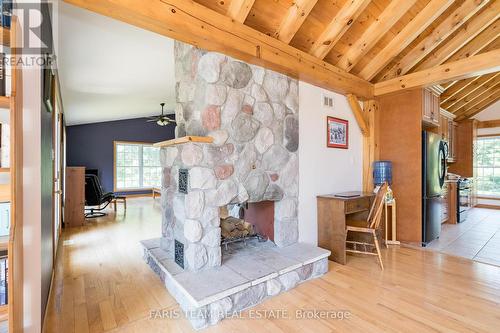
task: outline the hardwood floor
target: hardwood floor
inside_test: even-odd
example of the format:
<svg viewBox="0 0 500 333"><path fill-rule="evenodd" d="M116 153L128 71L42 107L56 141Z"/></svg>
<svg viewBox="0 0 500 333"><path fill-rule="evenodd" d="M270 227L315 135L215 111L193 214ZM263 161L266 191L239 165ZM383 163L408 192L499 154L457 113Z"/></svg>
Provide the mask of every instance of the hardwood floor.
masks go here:
<svg viewBox="0 0 500 333"><path fill-rule="evenodd" d="M290 291L268 300L252 309L256 310L287 310L287 318L249 319L254 312L245 311L242 318L227 319L203 332L332 332L336 331L365 332L497 332L500 325L500 268L444 254L407 248L383 249L384 269L382 273L374 257L349 256L346 267L330 262L330 270L324 277L305 283ZM142 260L139 240L156 237L161 233L159 198L155 204L151 198L129 199L126 215L120 205L116 217L111 209L107 217L92 221L86 226L64 230L62 239L66 244L60 246L53 288L48 307L44 333L96 332L193 332L190 324L184 319L150 319L150 310L179 309L175 301L162 285L159 279ZM348 319L297 319L294 312L299 309L336 311L345 310L350 314ZM277 316L275 311L267 314Z"/></svg>

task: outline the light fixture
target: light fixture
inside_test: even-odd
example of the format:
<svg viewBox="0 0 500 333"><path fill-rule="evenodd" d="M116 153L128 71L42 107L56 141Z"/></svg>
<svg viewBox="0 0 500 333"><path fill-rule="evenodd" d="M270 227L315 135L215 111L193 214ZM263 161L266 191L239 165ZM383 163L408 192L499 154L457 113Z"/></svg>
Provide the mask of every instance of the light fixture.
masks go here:
<svg viewBox="0 0 500 333"><path fill-rule="evenodd" d="M175 125L175 120L172 119L164 115L164 109L165 103L160 103L161 107L161 115L157 116L148 117L149 120L146 121L151 122L156 122L157 125L161 126L165 126L171 123L174 123Z"/></svg>

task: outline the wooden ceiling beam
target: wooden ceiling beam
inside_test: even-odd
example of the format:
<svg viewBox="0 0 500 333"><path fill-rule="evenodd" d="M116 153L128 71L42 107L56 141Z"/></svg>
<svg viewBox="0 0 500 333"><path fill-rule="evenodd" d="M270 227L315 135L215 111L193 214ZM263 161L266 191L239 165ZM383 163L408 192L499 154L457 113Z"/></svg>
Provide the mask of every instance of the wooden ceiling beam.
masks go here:
<svg viewBox="0 0 500 333"><path fill-rule="evenodd" d="M474 38L493 23L500 17L500 1L493 1L478 14L469 19L457 32L452 38L442 43L442 44L414 69L414 71L418 71L430 68L444 63Z"/></svg>
<svg viewBox="0 0 500 333"><path fill-rule="evenodd" d="M309 52L311 54L320 59L324 59L326 56L345 33L352 25L352 24L364 10L371 1L372 0L350 0L345 2L344 6L343 6L314 43Z"/></svg>
<svg viewBox="0 0 500 333"><path fill-rule="evenodd" d="M455 95L454 97L447 100L447 101L440 104L443 108L451 112L453 112L452 110L456 109L455 105L462 100L470 95L475 93L479 89L486 85L489 85L496 80L500 79L500 73L490 73L492 74L484 75L479 77L473 78L474 80L460 91L460 93Z"/></svg>
<svg viewBox="0 0 500 333"><path fill-rule="evenodd" d="M411 89L412 88L429 86L452 80L456 80L495 72L500 71L500 49L460 60L450 63L441 65L436 67L389 80L381 82L375 84L375 95L377 96L401 90Z"/></svg>
<svg viewBox="0 0 500 333"><path fill-rule="evenodd" d="M469 57L478 53L490 51L495 49L500 48L500 38L499 40L500 32L500 23L498 19L497 20L462 48L445 62L446 63ZM457 83L457 81L451 81L443 84L443 88L448 89Z"/></svg>
<svg viewBox="0 0 500 333"><path fill-rule="evenodd" d="M339 60L336 66L341 68L349 72L359 61L362 57L368 53L372 48L415 3L417 0L393 0L389 4L376 19L374 23L369 26L364 32Z"/></svg>
<svg viewBox="0 0 500 333"><path fill-rule="evenodd" d="M443 106L448 104L446 103L451 103L455 101L455 100L460 97L456 96L457 95L476 81L480 79L480 78L485 76L479 76L461 80L453 81L451 81L457 83L452 86L446 89L445 90L440 96L440 104L444 109L445 107ZM487 74L490 75L495 75L493 74Z"/></svg>
<svg viewBox="0 0 500 333"><path fill-rule="evenodd" d="M444 20L425 38L416 45L382 76L381 81L390 79L404 75L408 72L423 59L436 48L465 22L491 1L489 0L484 0L480 1L476 0L464 0L466 1Z"/></svg>
<svg viewBox="0 0 500 333"><path fill-rule="evenodd" d="M498 119L496 120L482 121L478 122L478 128L495 128L500 127L500 119Z"/></svg>
<svg viewBox="0 0 500 333"><path fill-rule="evenodd" d="M493 79L479 87L472 93L462 98L458 101L451 107L445 109L452 113L458 112L466 109L474 105L483 98L488 91L495 90L499 87L500 81L500 77L498 76Z"/></svg>
<svg viewBox="0 0 500 333"><path fill-rule="evenodd" d="M204 49L223 53L243 61L262 66L326 89L342 94L352 93L363 99L373 99L373 85L366 81L312 56L274 38L259 32L228 17L189 0L143 0L139 2L135 0L63 0L68 3L136 26Z"/></svg>
<svg viewBox="0 0 500 333"><path fill-rule="evenodd" d="M363 136L367 137L371 135L370 134L369 128L360 105L359 102L358 98L354 95L352 94L348 94L347 97L348 103L355 117L357 123Z"/></svg>
<svg viewBox="0 0 500 333"><path fill-rule="evenodd" d="M414 40L437 18L452 4L454 3L454 0L431 0L424 9L417 14L378 54L363 68L359 74L363 78L370 81L392 60Z"/></svg>
<svg viewBox="0 0 500 333"><path fill-rule="evenodd" d="M481 102L475 105L469 109L464 113L458 116L457 115L456 121L460 121L462 120L471 118L499 100L500 98L500 90L497 90L489 96L481 101Z"/></svg>
<svg viewBox="0 0 500 333"><path fill-rule="evenodd" d="M278 39L288 44L293 38L317 2L319 0L295 0L291 5L287 12L278 29L273 36Z"/></svg>
<svg viewBox="0 0 500 333"><path fill-rule="evenodd" d="M244 23L255 1L256 0L232 0L229 6L227 13L228 16L236 21L240 23Z"/></svg>
<svg viewBox="0 0 500 333"><path fill-rule="evenodd" d="M445 61L445 63L454 61L469 57L473 55L481 53L483 51L497 49L500 44L498 38L500 35L500 20L496 19L493 23L475 37Z"/></svg>

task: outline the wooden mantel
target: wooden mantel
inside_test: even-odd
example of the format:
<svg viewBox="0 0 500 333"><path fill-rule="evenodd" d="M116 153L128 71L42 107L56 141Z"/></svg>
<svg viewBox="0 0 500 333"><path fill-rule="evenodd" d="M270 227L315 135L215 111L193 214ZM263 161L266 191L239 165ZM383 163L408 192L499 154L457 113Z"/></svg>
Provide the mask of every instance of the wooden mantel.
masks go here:
<svg viewBox="0 0 500 333"><path fill-rule="evenodd" d="M166 147L171 146L188 143L190 142L205 143L210 143L214 142L212 137L190 136L185 136L178 138L164 141L156 143L152 146L157 147Z"/></svg>

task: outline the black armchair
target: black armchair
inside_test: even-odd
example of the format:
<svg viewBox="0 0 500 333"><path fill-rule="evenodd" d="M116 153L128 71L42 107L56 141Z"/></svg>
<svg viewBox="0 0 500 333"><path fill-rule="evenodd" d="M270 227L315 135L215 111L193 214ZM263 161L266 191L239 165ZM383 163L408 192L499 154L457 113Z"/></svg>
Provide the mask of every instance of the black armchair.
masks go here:
<svg viewBox="0 0 500 333"><path fill-rule="evenodd" d="M88 218L92 218L105 216L106 214L101 211L107 207L115 198L115 196L113 192L104 193L98 177L92 174L85 174L85 212L86 210L85 217Z"/></svg>

